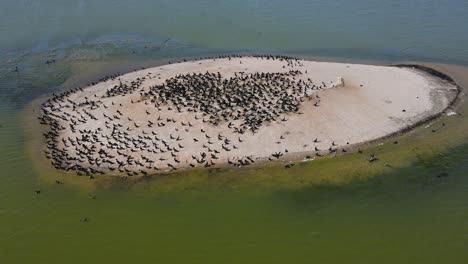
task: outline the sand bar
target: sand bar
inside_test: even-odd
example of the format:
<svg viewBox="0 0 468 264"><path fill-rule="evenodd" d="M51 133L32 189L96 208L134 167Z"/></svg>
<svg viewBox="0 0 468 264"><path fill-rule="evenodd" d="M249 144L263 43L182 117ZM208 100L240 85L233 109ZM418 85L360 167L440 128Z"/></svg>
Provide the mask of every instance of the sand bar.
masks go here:
<svg viewBox="0 0 468 264"><path fill-rule="evenodd" d="M55 95L42 105L41 123L51 128L44 135L47 142L45 154L56 168L89 175L108 174L133 176L194 167L233 166L246 166L263 161L280 159L295 153L301 153L308 158L316 156L333 155L351 145L377 139L396 132L444 111L456 96L457 87L453 84L417 69L396 67L307 61L288 57L258 56L238 57L233 56L183 62L145 69L117 76L110 76L90 86Z"/></svg>

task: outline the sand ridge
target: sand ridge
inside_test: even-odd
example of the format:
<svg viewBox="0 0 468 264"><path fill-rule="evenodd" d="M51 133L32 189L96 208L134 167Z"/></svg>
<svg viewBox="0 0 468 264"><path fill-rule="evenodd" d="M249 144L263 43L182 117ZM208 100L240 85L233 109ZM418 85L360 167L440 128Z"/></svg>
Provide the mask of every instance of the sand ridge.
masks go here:
<svg viewBox="0 0 468 264"><path fill-rule="evenodd" d="M100 173L133 176L192 167L209 167L227 164L235 166L247 166L260 160L277 160L285 154L304 153L308 156L333 154L349 145L376 139L395 132L444 110L453 98L454 85L415 69L339 63L316 62L281 56L230 56L170 64L106 78L85 88L79 88L52 97L42 105L41 123L51 128L44 134L48 143L45 153L55 167L92 176Z"/></svg>

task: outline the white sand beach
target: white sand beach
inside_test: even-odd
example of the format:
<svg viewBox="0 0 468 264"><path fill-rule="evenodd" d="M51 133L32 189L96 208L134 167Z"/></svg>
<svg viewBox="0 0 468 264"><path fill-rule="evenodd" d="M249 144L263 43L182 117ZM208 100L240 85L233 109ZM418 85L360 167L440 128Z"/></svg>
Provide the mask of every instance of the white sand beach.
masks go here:
<svg viewBox="0 0 468 264"><path fill-rule="evenodd" d="M299 153L309 156L334 154L351 145L377 139L396 132L443 111L456 96L456 86L420 70L409 68L309 61L248 56L198 60L171 64L142 70L111 78L87 87L53 97L43 105L42 123L52 128L46 136L48 142L46 154L57 168L76 171L80 174L144 175L163 171L195 167L208 167L225 165L246 166L260 161L280 159L290 154ZM159 86L163 84L168 88L167 80L179 79L182 74L190 81L193 73L202 74L211 73L202 77L219 81L210 94L210 114L200 107L200 98L194 99L198 91L190 91L191 87L185 87L183 92L191 95L184 98L167 96L163 98L158 92ZM244 97L238 94L232 99L223 87L231 77L237 81L231 83L244 85L237 92L255 90ZM281 109L275 109L286 98L292 102ZM243 98L248 98L251 105L240 107ZM264 93L258 92L272 84L276 87ZM246 125L245 119L252 120L250 115L258 115L253 122ZM217 108L221 116L215 117ZM260 73L272 73L262 77ZM174 99L182 104L176 105Z"/></svg>

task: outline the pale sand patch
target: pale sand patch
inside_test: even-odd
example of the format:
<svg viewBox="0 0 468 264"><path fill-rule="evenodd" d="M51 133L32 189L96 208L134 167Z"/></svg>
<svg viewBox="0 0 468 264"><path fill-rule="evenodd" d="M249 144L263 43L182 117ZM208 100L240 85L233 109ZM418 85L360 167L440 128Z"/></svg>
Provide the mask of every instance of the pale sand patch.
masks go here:
<svg viewBox="0 0 468 264"><path fill-rule="evenodd" d="M211 161L219 165L248 156L255 160L271 158L272 153L308 153L312 156L316 153L315 148L320 149L319 153L328 155L330 146L334 150L350 145L377 139L396 132L443 111L455 97L456 86L419 70L405 68L339 63L300 61L292 66L283 61L262 59L253 57L229 58L222 58L178 63L151 68L129 73L119 77L121 82L130 82L138 78L146 77L140 88L133 94L108 98L101 98L106 91L119 83L118 79L110 80L87 87L81 92L71 94L68 98L72 102L81 103L86 101L85 97L94 100L100 100L107 108L88 109L89 106L78 107L75 111L64 106L72 104L61 102L61 113L73 116L79 120L83 114L87 122L76 124L76 133L72 132L66 120L56 118L65 129L60 132L58 146L66 151L71 156L76 157L76 150L68 142L65 148L61 140L80 138L82 134L79 130L90 130L96 132L98 128L103 129L95 134L104 145L110 141L102 135L111 135L112 127L107 129L104 114L111 117L118 115L121 119L112 121L122 125L122 130L128 133L127 138L139 140L152 147L154 142L160 145L152 133L156 133L159 140L164 140L180 152L153 153L143 150L133 152L129 149L119 150L145 165L122 166L129 171L144 171L151 173L170 169L168 162L178 168L190 168L189 164L204 166L192 159L193 154L200 159L200 152L205 152L207 156L206 161ZM228 128L226 123L214 126L194 117L202 115L189 112L178 113L163 106L160 111L148 101L135 102L141 99L140 90L148 91L150 86L161 84L167 79L180 74L214 72L220 72L223 78L233 77L236 72L254 73L259 72L285 72L297 69L303 73L295 78L306 81L310 78L315 84L325 83L328 89L317 91L311 100L306 99L300 106L299 114L295 113L287 114L287 121L283 122L279 120L264 125L254 134L249 131L241 135ZM87 160L82 162L78 160L75 164L106 171L110 167L115 169L117 165L99 162L99 166L89 164ZM148 128L148 121L158 123L158 116L165 120L174 118L176 122L166 122L166 126ZM124 160L115 149L110 149L105 146L97 145L97 149L103 148L117 160ZM83 108L96 117L97 121L89 118L82 113ZM181 122L191 122L192 126L183 126ZM215 153L216 159L210 158L215 149L220 153ZM227 146L231 151L225 151L220 144ZM337 85L341 77L344 81L344 85ZM146 162L141 156L147 158L155 162ZM225 145L225 138L230 139L230 144ZM117 114L117 110L122 111L123 117ZM209 152L203 145L209 147L213 152ZM217 139L221 133L223 140ZM141 127L136 129L134 122ZM97 153L94 157L102 159ZM210 141L204 134L211 136ZM179 162L174 162L174 155ZM320 99L319 105L314 104ZM127 131L127 126L133 130ZM207 132L202 134L201 129Z"/></svg>

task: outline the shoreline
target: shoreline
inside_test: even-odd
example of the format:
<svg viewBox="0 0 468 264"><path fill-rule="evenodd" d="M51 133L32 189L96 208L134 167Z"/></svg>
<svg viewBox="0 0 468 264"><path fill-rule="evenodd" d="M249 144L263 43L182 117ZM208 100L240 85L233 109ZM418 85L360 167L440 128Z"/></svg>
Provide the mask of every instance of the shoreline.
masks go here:
<svg viewBox="0 0 468 264"><path fill-rule="evenodd" d="M357 142L347 145L339 145L341 149L351 149L360 146L383 140L383 139L395 136L401 134L403 134L409 130L419 126L424 123L426 123L438 117L444 113L454 102L457 97L458 96L454 96L452 100L450 100L449 104L440 111L433 115L428 116L421 120L415 123L398 130L392 133L385 135L381 137L375 138L369 141ZM284 153L284 156L278 159L274 159L273 161L284 161L290 159L293 157L298 157L293 160L299 160L300 156L306 156L302 153L309 153L310 159L313 157L310 150L308 151L301 152L297 151L291 151L291 153ZM267 156L265 157L256 157L255 162L259 164L269 160ZM228 164L226 162L223 164L217 164L215 168L221 168ZM346 154L339 151L335 151L331 153L335 155L342 154ZM166 173L166 171L160 171L155 174ZM150 70L157 68L164 67L164 65L159 67L150 68ZM122 176L122 174L114 173L117 176ZM353 66L359 65L361 64L349 64ZM109 172L105 174L112 176ZM457 87L457 95L459 91ZM187 168L183 170L190 169L191 168ZM314 63L320 63L318 62L311 62ZM335 63L328 63L331 64L337 64ZM380 67L386 67L385 65ZM338 150L338 144L336 148ZM346 63L342 65L348 64L349 63ZM194 62L199 62L198 60ZM153 174L152 172L148 174ZM346 84L346 77L345 82ZM244 57L241 58L244 59Z"/></svg>

